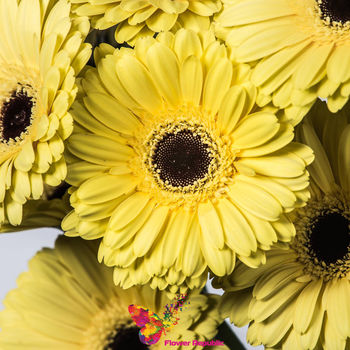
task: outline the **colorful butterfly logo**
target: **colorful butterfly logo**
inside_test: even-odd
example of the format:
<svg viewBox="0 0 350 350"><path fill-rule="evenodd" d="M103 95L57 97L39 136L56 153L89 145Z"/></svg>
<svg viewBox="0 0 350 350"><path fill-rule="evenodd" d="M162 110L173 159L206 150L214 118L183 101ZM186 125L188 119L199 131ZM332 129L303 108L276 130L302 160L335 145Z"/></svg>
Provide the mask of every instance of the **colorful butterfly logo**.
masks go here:
<svg viewBox="0 0 350 350"><path fill-rule="evenodd" d="M146 308L133 304L128 307L129 312L136 325L141 328L139 332L139 336L140 340L143 344L150 345L154 344L158 342L162 334L166 335L166 331L168 331L175 325L179 319L175 316L179 310L182 311L184 304L190 302L185 302L186 295L181 294L175 298L175 303L165 306L164 316L162 320L157 314L156 314Z"/></svg>

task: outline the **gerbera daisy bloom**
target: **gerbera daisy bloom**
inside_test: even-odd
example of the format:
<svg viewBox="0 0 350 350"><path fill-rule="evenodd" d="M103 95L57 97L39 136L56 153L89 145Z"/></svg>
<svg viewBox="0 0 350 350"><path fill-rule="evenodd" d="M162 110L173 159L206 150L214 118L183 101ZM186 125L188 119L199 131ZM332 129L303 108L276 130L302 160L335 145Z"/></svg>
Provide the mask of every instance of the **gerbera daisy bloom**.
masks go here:
<svg viewBox="0 0 350 350"><path fill-rule="evenodd" d="M143 38L137 42L134 50L125 48L118 50L105 46L94 56L103 56L95 68L88 69L82 81L81 96L71 109L76 125L67 146L71 154L68 181L72 186L71 204L74 209L63 221L63 229L71 236L79 235L87 239L103 237L98 257L110 266L116 266L115 282L125 288L138 284L151 283L151 287L163 289L169 286L174 294L182 284L182 290L203 286L207 278L207 267L219 277L231 273L235 262L235 254L247 264L256 266L265 261L264 251L278 241L290 241L295 229L284 213L304 204L308 197L308 175L304 167L314 158L309 147L293 142L293 128L266 111L253 112L256 88L248 81L249 67L232 63L227 57L226 47L220 44L211 33L198 35L193 31L182 29L175 34L165 33L158 35L157 39Z"/></svg>
<svg viewBox="0 0 350 350"><path fill-rule="evenodd" d="M177 314L178 322L157 344L147 346L139 341L139 329L134 323L128 311L128 306L134 304L147 308L161 317L165 306L173 302L162 292L153 290L148 286L136 287L126 290L114 286L112 276L113 270L98 263L96 257L98 244L77 238L73 239L62 236L56 240L55 249L43 248L29 263L29 271L22 274L17 280L18 288L11 291L4 300L5 309L0 312L0 347L6 349L108 350L117 349L149 349L180 348L175 346L164 346L165 338L172 341L185 340L211 341L217 332L217 328L222 321L217 310L218 295L201 295L195 292L188 296L188 305ZM189 346L190 349L201 347Z"/></svg>
<svg viewBox="0 0 350 350"><path fill-rule="evenodd" d="M226 0L221 14L217 17L218 27L226 42L234 51L234 57L239 62L249 62L256 65L251 79L259 88L261 102L266 103L272 100L275 105L285 107L291 102L295 105L310 105L316 100L317 96L328 99L328 107L332 112L336 112L343 107L349 98L350 90L350 2L346 0L333 1L326 0Z"/></svg>
<svg viewBox="0 0 350 350"><path fill-rule="evenodd" d="M220 279L215 283L215 287L223 287L225 291L221 305L223 316L229 316L236 325L242 326L250 322L247 338L252 345L263 344L269 349L309 349L344 350L349 348L350 340L350 197L349 153L350 135L350 103L334 118L327 109L326 103L317 101L305 122L298 131L299 139L311 146L315 153L315 162L310 166L311 184L311 198L306 207L296 210L293 221L296 227L296 235L288 250L274 249L267 253L267 264L259 269L250 269L240 263L230 277Z"/></svg>
<svg viewBox="0 0 350 350"><path fill-rule="evenodd" d="M82 43L89 30L88 18L69 19L70 6L66 0L53 1L35 0L0 0L0 140L1 146L0 169L0 223L6 220L12 225L20 225L22 218L22 206L29 199L40 199L44 189L44 184L56 186L66 177L66 164L62 155L64 148L63 142L70 134L73 128L71 115L67 112L76 95L75 76L85 64L91 54L90 45Z"/></svg>
<svg viewBox="0 0 350 350"><path fill-rule="evenodd" d="M150 0L139 1L127 0L105 0L99 3L94 0L70 0L73 5L72 12L79 16L87 16L91 18L92 27L99 29L105 29L117 25L115 33L116 41L120 43L126 42L133 44L138 36L152 36L156 33L170 30L179 26L198 26L202 28L208 27L210 22L210 17L221 9L222 4L222 0L209 0L205 1L197 0L162 0L158 1Z"/></svg>

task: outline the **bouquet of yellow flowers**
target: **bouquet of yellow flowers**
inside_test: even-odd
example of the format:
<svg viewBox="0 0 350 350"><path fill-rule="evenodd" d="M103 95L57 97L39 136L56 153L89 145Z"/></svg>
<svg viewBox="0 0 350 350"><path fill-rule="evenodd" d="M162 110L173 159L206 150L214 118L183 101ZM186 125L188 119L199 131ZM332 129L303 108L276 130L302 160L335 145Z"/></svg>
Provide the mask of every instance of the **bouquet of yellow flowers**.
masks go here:
<svg viewBox="0 0 350 350"><path fill-rule="evenodd" d="M247 328L247 342L271 350L350 350L350 101L350 1L341 0L0 0L0 233L51 227L61 230L53 248L43 248L29 262L29 270L18 277L17 287L6 295L0 315L0 350L39 350L244 349L248 344L238 339L229 324Z"/></svg>

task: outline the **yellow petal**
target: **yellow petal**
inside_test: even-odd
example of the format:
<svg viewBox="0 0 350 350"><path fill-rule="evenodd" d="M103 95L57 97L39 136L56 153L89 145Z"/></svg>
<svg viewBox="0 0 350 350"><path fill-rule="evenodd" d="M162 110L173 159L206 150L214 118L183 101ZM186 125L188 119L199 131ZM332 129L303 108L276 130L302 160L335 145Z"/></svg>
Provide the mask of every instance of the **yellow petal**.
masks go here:
<svg viewBox="0 0 350 350"><path fill-rule="evenodd" d="M313 179L317 184L324 192L328 192L332 190L335 182L331 167L327 156L321 142L312 126L308 123L304 123L299 130L303 141L312 148L315 154L316 161L310 165L310 172Z"/></svg>
<svg viewBox="0 0 350 350"><path fill-rule="evenodd" d="M23 172L19 170L14 170L13 175L13 189L15 193L18 198L22 199L22 200L24 204L25 200L29 197L31 192L30 185L29 177L27 172Z"/></svg>
<svg viewBox="0 0 350 350"><path fill-rule="evenodd" d="M108 137L113 139L117 135L115 131L99 121L92 115L89 112L80 102L76 101L70 110L74 118L75 125L76 127L78 123L87 130L97 135Z"/></svg>
<svg viewBox="0 0 350 350"><path fill-rule="evenodd" d="M192 276L196 270L198 265L203 265L204 263L201 251L198 242L200 238L200 226L197 218L194 217L186 238L186 239L182 248L182 256L181 263L183 273L187 276Z"/></svg>
<svg viewBox="0 0 350 350"><path fill-rule="evenodd" d="M277 235L270 222L262 219L254 215L250 214L250 212L243 210L242 212L249 224L253 230L256 238L260 246L262 246L264 250L269 249L273 244L277 242Z"/></svg>
<svg viewBox="0 0 350 350"><path fill-rule="evenodd" d="M287 47L303 41L306 39L306 35L300 31L295 31L289 23L285 23L272 27L260 25L260 31L255 33L239 46L236 52L238 62L245 62L254 61L270 55Z"/></svg>
<svg viewBox="0 0 350 350"><path fill-rule="evenodd" d="M150 74L142 64L134 57L130 55L124 55L116 62L117 70L117 74L122 84L131 97L144 108L150 112L156 112L161 109L162 103L161 97Z"/></svg>
<svg viewBox="0 0 350 350"><path fill-rule="evenodd" d="M244 116L245 106L247 101L247 95L245 89L241 86L232 86L227 92L224 98L218 113L218 124L219 122L221 132L225 134L230 134L234 129L239 120Z"/></svg>
<svg viewBox="0 0 350 350"><path fill-rule="evenodd" d="M165 221L168 215L169 209L165 206L161 206L154 209L152 213L146 222L143 226L139 231L135 237L133 247L135 255L139 257L144 256L149 250L155 241L158 235L162 232L162 228Z"/></svg>
<svg viewBox="0 0 350 350"><path fill-rule="evenodd" d="M233 141L233 146L238 149L243 148L250 148L258 146L266 142L274 136L278 131L280 127L278 120L273 114L262 112L258 112L246 118L240 122L232 133Z"/></svg>
<svg viewBox="0 0 350 350"><path fill-rule="evenodd" d="M350 45L338 45L334 50L328 60L327 65L327 74L330 80L335 82L342 83L346 81L350 78Z"/></svg>
<svg viewBox="0 0 350 350"><path fill-rule="evenodd" d="M162 264L167 268L173 265L176 259L180 254L182 247L183 243L187 239L190 221L192 214L188 211L181 209L173 212L170 218L163 236L164 238L162 242L162 252L163 250Z"/></svg>
<svg viewBox="0 0 350 350"><path fill-rule="evenodd" d="M283 0L276 3L274 0L265 0L264 2L253 0L249 0L242 2L238 2L232 6L228 7L219 17L218 19L222 25L226 26L235 25L242 25L250 23L265 21L273 18L282 17L294 14L292 8L286 4ZM267 7L271 9L271 11L266 11Z"/></svg>
<svg viewBox="0 0 350 350"><path fill-rule="evenodd" d="M35 159L35 156L32 144L33 143L29 141L24 144L15 159L14 164L15 168L22 171L26 172L30 170Z"/></svg>
<svg viewBox="0 0 350 350"><path fill-rule="evenodd" d="M208 241L215 247L222 249L224 246L224 235L219 216L218 215L213 205L209 200L205 203L200 203L198 206L198 217L199 223L201 227L202 237Z"/></svg>
<svg viewBox="0 0 350 350"><path fill-rule="evenodd" d="M199 59L195 56L189 56L183 63L180 72L180 78L182 94L184 101L188 102L194 105L194 106L198 106L200 103L202 92L203 79L203 75L202 66Z"/></svg>
<svg viewBox="0 0 350 350"><path fill-rule="evenodd" d="M134 153L131 148L108 138L97 135L79 134L75 134L70 137L68 147L69 151L71 152L76 156L86 161L105 166L112 166L116 165L120 162L126 161L133 157Z"/></svg>
<svg viewBox="0 0 350 350"><path fill-rule="evenodd" d="M110 128L119 132L124 133L128 135L132 135L135 131L135 130L141 126L141 124L134 114L133 114L126 108L119 103L112 97L106 94L95 92L90 94L84 98L84 103L87 108L94 117L104 124Z"/></svg>
<svg viewBox="0 0 350 350"><path fill-rule="evenodd" d="M119 230L115 230L114 227L115 220L112 219L113 214L110 221L108 225L108 229L105 234L104 238L104 242L106 246L110 247L113 249L118 249L124 246L141 228L150 216L156 203L152 202L148 202L148 203L139 214L138 216L134 218L131 222Z"/></svg>
<svg viewBox="0 0 350 350"><path fill-rule="evenodd" d="M214 247L207 238L203 236L203 233L201 233L200 241L200 245L203 255L208 266L215 275L219 276L223 276L232 273L235 263L235 254L231 249L226 246L222 249L218 249L215 245Z"/></svg>
<svg viewBox="0 0 350 350"><path fill-rule="evenodd" d="M238 175L236 178L241 179L245 182L258 186L264 189L268 193L280 202L283 207L292 207L296 201L296 197L292 191L278 183L274 182L271 178L260 176L256 176L252 177L243 175Z"/></svg>
<svg viewBox="0 0 350 350"><path fill-rule="evenodd" d="M277 133L273 137L263 144L256 147L244 149L240 151L239 156L243 158L250 157L257 157L272 153L283 148L293 140L294 136L294 129L290 124L284 123L279 125L280 127Z"/></svg>
<svg viewBox="0 0 350 350"><path fill-rule="evenodd" d="M147 204L149 202L150 198L148 194L140 192L137 192L130 196L117 207L115 211L111 217L109 225L114 228L112 230L117 230L122 228L132 221L133 219L137 217Z"/></svg>
<svg viewBox="0 0 350 350"><path fill-rule="evenodd" d="M167 31L171 29L174 25L175 24L178 17L178 15L174 13L170 14L158 11L157 12L153 14L150 18L146 20L147 25L152 31L156 32Z"/></svg>
<svg viewBox="0 0 350 350"><path fill-rule="evenodd" d="M315 309L316 303L322 288L323 284L322 279L316 279L308 284L303 290L298 297L296 301L294 319L293 323L296 330L301 333L305 333L311 322L314 313L319 313L320 310Z"/></svg>
<svg viewBox="0 0 350 350"><path fill-rule="evenodd" d="M82 184L77 191L77 195L79 199L86 203L91 204L100 203L117 198L120 196L129 192L137 185L137 180L132 176L128 175L124 175L116 176L105 174L101 174L89 179Z"/></svg>
<svg viewBox="0 0 350 350"><path fill-rule="evenodd" d="M151 46L147 52L146 63L147 61L147 66L157 87L161 93L164 98L171 104L175 106L179 105L180 97L179 66L178 63L177 58L172 50L165 46L159 43L155 43L155 44Z"/></svg>
<svg viewBox="0 0 350 350"><path fill-rule="evenodd" d="M39 173L46 173L48 170L52 162L52 155L49 147L47 142L38 142L37 145L36 154L36 158L33 166L33 170Z"/></svg>
<svg viewBox="0 0 350 350"><path fill-rule="evenodd" d="M285 215L282 215L280 219L278 221L272 222L271 223L271 224L275 231L277 235L279 241L286 242L290 242L293 236L294 237L296 233L295 227L289 218Z"/></svg>
<svg viewBox="0 0 350 350"><path fill-rule="evenodd" d="M215 0L216 1L209 0L211 1L195 0L191 0L190 2L189 0L189 5L188 9L193 12L201 16L210 16L217 12L221 9L222 3L221 5L221 1Z"/></svg>
<svg viewBox="0 0 350 350"><path fill-rule="evenodd" d="M67 179L66 181L70 184L74 186L78 186L84 181L95 176L104 172L108 168L103 166L86 162L80 161L81 162L76 162L69 165L68 168L68 174Z"/></svg>
<svg viewBox="0 0 350 350"><path fill-rule="evenodd" d="M274 197L257 185L243 181L242 179L237 179L234 184L230 186L230 189L228 193L231 199L237 206L245 209L245 210L258 217L265 220L269 220L273 221L278 219L278 218L282 213L282 209L280 204Z"/></svg>
<svg viewBox="0 0 350 350"><path fill-rule="evenodd" d="M181 29L175 34L174 50L178 56L179 62L183 64L183 62L191 56L195 56L199 59L202 57L203 51L201 42L198 36L192 31Z"/></svg>
<svg viewBox="0 0 350 350"><path fill-rule="evenodd" d="M6 213L10 224L16 226L20 224L22 220L22 212L23 208L22 204L19 203L13 200L7 200L5 201L6 207Z"/></svg>
<svg viewBox="0 0 350 350"><path fill-rule="evenodd" d="M300 158L289 152L277 151L268 156L252 158L246 158L240 159L236 162L248 167L252 169L257 173L268 176L274 176L284 178L296 177L304 174L305 164Z"/></svg>
<svg viewBox="0 0 350 350"><path fill-rule="evenodd" d="M216 114L219 109L220 105L230 86L233 72L232 63L227 59L220 59L212 66L207 75L205 81L203 91L203 102L204 108L213 114Z"/></svg>
<svg viewBox="0 0 350 350"><path fill-rule="evenodd" d="M225 235L225 241L228 246L239 254L246 256L250 255L251 251L256 251L257 247L256 239L253 232L251 228L244 217L234 205L226 199L220 199L216 206L220 215Z"/></svg>
<svg viewBox="0 0 350 350"><path fill-rule="evenodd" d="M123 101L124 105L130 108L138 106L137 105L136 101L130 96L121 83L119 78L116 72L116 61L114 56L110 55L101 60L97 67L98 69L99 76L103 83L105 88L109 91L111 95L115 97L119 101Z"/></svg>
<svg viewBox="0 0 350 350"><path fill-rule="evenodd" d="M327 60L333 48L332 44L326 45L310 47L304 56L302 61L295 73L293 77L294 82L296 87L300 89L305 89L309 88L319 81L325 76L326 72L326 66Z"/></svg>

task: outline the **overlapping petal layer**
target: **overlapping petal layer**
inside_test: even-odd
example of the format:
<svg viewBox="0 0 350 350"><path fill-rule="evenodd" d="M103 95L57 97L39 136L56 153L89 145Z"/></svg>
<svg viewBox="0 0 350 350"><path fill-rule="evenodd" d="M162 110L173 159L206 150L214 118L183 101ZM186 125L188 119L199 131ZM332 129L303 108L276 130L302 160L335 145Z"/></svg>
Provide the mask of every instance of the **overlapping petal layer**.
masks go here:
<svg viewBox="0 0 350 350"><path fill-rule="evenodd" d="M78 16L87 16L91 18L92 26L98 29L106 29L117 24L115 35L116 41L120 43L126 42L133 44L138 37L143 36L152 36L156 33L184 27L197 29L204 28L208 29L211 17L220 10L222 5L220 0L209 0L205 1L193 0L162 0L158 1L150 0L137 1L129 0L105 0L101 3L94 0L71 0L73 13Z"/></svg>

